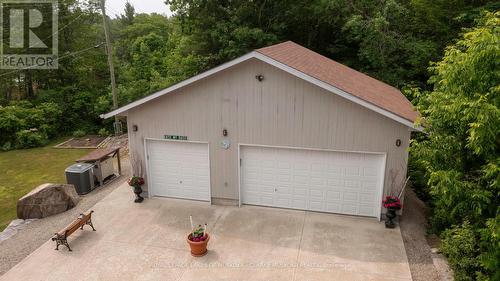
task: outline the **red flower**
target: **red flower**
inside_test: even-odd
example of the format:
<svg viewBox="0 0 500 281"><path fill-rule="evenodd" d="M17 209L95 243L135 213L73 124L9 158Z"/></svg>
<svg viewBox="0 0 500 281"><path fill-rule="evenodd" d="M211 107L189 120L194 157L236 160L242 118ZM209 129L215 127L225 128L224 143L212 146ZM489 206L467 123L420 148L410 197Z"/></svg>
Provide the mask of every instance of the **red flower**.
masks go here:
<svg viewBox="0 0 500 281"><path fill-rule="evenodd" d="M383 200L383 204L384 208L389 208L398 209L398 210L402 208L403 206L400 201L400 199L396 196L386 196L386 198L387 199Z"/></svg>
<svg viewBox="0 0 500 281"><path fill-rule="evenodd" d="M133 176L129 178L127 182L128 182L129 186L141 186L145 183L144 178L137 176Z"/></svg>

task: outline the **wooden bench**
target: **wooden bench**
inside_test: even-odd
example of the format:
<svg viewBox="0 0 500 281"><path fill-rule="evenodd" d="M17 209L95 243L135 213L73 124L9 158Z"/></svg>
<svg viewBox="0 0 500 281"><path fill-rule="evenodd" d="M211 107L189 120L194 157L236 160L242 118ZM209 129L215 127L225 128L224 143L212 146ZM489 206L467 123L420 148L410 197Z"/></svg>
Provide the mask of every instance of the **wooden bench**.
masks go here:
<svg viewBox="0 0 500 281"><path fill-rule="evenodd" d="M63 245L65 246L70 250L68 251L72 251L68 243L67 238L79 228L82 230L84 225L88 225L92 227L93 231L96 231L92 223L92 217L91 219L92 213L95 211L90 211L87 215L83 214L79 214L81 215L74 221L69 225L62 230L57 233L52 237L52 241L56 241L56 246L55 250L58 250L59 245Z"/></svg>

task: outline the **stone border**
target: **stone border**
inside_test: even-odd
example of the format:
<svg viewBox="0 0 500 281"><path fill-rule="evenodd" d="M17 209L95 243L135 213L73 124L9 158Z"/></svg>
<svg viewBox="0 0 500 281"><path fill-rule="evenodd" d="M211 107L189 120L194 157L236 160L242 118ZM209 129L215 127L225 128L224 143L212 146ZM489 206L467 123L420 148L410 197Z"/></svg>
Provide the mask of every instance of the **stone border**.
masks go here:
<svg viewBox="0 0 500 281"><path fill-rule="evenodd" d="M20 230L26 227L26 225L38 219L25 219L27 220L20 219L16 219L11 221L9 225L1 232L0 233L0 243L8 239L13 236Z"/></svg>

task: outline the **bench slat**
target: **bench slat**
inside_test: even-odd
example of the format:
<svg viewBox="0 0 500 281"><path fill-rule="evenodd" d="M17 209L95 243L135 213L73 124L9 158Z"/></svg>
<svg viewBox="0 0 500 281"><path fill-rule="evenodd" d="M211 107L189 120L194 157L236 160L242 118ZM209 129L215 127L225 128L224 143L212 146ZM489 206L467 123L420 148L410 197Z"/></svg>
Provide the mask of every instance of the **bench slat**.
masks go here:
<svg viewBox="0 0 500 281"><path fill-rule="evenodd" d="M91 216L94 211L90 211L87 215L83 214L82 214L74 221L66 227L54 235L52 238L53 241L56 241L57 246L56 249L57 250L59 245L66 245L71 252L71 249L68 244L67 242L67 238L79 228L83 229L83 226L87 224L91 226L94 231L96 231L95 230L92 223Z"/></svg>

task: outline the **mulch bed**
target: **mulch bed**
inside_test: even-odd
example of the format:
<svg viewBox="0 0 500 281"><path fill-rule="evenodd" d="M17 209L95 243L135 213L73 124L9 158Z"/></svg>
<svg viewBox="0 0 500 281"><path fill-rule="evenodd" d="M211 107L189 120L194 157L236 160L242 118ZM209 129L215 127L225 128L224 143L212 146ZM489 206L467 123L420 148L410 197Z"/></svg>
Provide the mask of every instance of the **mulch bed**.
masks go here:
<svg viewBox="0 0 500 281"><path fill-rule="evenodd" d="M57 148L97 148L103 141L107 139L108 138L104 136L92 135L88 135L88 136L77 138L72 138L67 141L64 142L55 146Z"/></svg>

